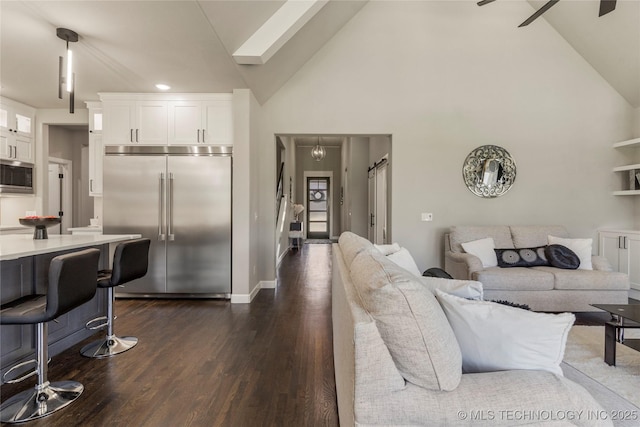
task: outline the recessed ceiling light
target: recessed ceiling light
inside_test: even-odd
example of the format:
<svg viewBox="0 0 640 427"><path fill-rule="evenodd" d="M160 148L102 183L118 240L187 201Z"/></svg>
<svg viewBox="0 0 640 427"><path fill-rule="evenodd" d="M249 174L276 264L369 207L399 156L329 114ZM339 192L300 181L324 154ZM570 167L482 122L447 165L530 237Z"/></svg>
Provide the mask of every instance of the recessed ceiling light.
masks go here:
<svg viewBox="0 0 640 427"><path fill-rule="evenodd" d="M171 87L169 85L163 84L157 84L155 85L157 89L165 91L165 90L169 90Z"/></svg>

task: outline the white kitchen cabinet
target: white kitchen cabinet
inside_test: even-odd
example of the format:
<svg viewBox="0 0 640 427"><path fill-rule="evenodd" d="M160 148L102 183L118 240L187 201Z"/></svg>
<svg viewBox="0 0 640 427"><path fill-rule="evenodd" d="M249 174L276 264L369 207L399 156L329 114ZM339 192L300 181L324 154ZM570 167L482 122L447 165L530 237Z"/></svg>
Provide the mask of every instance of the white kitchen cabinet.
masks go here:
<svg viewBox="0 0 640 427"><path fill-rule="evenodd" d="M233 108L231 95L226 99L211 100L204 102L204 110L205 118L204 118L206 137L205 143L215 145L233 145Z"/></svg>
<svg viewBox="0 0 640 427"><path fill-rule="evenodd" d="M630 230L601 230L599 233L599 254L609 260L614 270L628 274L633 289L640 290L640 231Z"/></svg>
<svg viewBox="0 0 640 427"><path fill-rule="evenodd" d="M0 158L10 160L15 160L30 163L34 163L33 148L32 140L23 138L16 137L13 135L0 131Z"/></svg>
<svg viewBox="0 0 640 427"><path fill-rule="evenodd" d="M101 134L89 134L89 196L102 196L103 180L103 159L104 153L103 138Z"/></svg>
<svg viewBox="0 0 640 427"><path fill-rule="evenodd" d="M233 145L233 121L232 96L227 94L213 94L208 96L214 99L202 100L183 100L169 101L168 111L169 123L169 145L190 144Z"/></svg>
<svg viewBox="0 0 640 427"><path fill-rule="evenodd" d="M11 160L16 160L30 163L34 163L33 137L34 135L34 124L35 110L28 106L3 98L0 102L0 158Z"/></svg>
<svg viewBox="0 0 640 427"><path fill-rule="evenodd" d="M168 107L168 130L169 134L168 139L169 144L191 144L200 143L203 138L204 131L202 106L200 101L194 100L192 101L170 101Z"/></svg>
<svg viewBox="0 0 640 427"><path fill-rule="evenodd" d="M103 117L102 108L96 108L88 105L93 103L86 102L89 108L89 134L101 134L103 127Z"/></svg>
<svg viewBox="0 0 640 427"><path fill-rule="evenodd" d="M103 169L103 160L104 152L103 137L102 133L103 129L103 110L101 102L91 101L86 102L89 114L89 195L96 197L102 196Z"/></svg>
<svg viewBox="0 0 640 427"><path fill-rule="evenodd" d="M138 101L124 100L103 100L103 129L104 143L108 145L136 144L167 145L167 100L142 100Z"/></svg>
<svg viewBox="0 0 640 427"><path fill-rule="evenodd" d="M136 144L159 145L233 145L233 95L228 93L172 94L110 93L101 93L103 126L102 131L104 145L127 145Z"/></svg>

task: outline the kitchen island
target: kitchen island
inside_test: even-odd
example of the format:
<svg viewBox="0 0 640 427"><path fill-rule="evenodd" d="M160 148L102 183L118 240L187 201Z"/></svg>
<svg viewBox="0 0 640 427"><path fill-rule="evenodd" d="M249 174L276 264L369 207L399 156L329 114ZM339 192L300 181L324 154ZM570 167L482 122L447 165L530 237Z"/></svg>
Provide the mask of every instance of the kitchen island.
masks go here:
<svg viewBox="0 0 640 427"><path fill-rule="evenodd" d="M55 256L91 247L101 249L100 268L109 268L109 244L140 238L139 234L108 235L96 234L70 235L49 235L48 239L34 240L31 234L0 235L0 303L4 303L29 294L46 294L49 263ZM56 322L49 322L49 355L53 356L85 339L96 332L85 329L86 322L92 319L106 314L107 301L105 292L100 289L92 300L58 318ZM34 325L1 325L0 330L0 370L2 374L17 362L34 358Z"/></svg>

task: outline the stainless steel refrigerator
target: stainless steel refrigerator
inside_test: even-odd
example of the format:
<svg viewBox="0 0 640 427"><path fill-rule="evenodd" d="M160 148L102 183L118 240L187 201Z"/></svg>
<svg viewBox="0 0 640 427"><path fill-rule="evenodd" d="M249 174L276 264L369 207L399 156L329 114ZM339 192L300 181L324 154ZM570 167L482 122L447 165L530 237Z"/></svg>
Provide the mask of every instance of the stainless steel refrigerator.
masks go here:
<svg viewBox="0 0 640 427"><path fill-rule="evenodd" d="M105 234L117 234L138 233L151 239L149 271L145 277L116 290L116 295L138 297L229 297L231 292L231 213L232 157L231 147L180 146L106 146L104 161L103 204L103 229Z"/></svg>

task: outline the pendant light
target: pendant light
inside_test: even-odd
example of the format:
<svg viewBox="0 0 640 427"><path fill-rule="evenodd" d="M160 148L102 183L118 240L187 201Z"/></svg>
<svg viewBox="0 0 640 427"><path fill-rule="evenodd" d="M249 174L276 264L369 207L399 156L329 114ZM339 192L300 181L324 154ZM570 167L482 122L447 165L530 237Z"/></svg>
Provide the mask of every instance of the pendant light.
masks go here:
<svg viewBox="0 0 640 427"><path fill-rule="evenodd" d="M326 151L324 147L320 145L320 137L318 137L318 141L316 145L312 148L311 153L312 158L318 162L324 159L326 155Z"/></svg>
<svg viewBox="0 0 640 427"><path fill-rule="evenodd" d="M63 99L63 91L69 92L69 113L74 113L75 74L73 71L73 53L69 46L69 42L78 42L78 34L71 30L64 28L57 28L56 31L57 37L66 41L66 62L61 55L59 58L58 99ZM65 67L65 61L66 63L66 70Z"/></svg>

